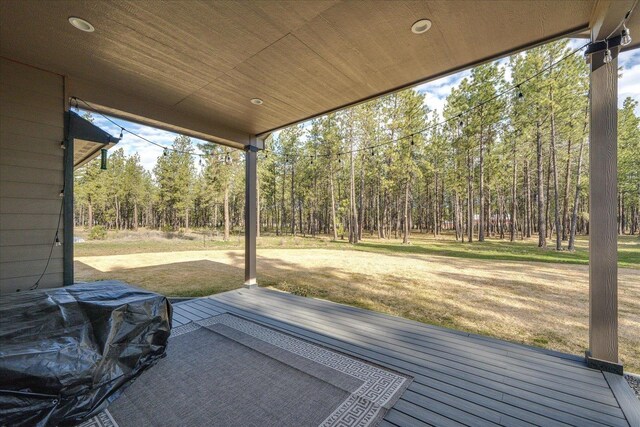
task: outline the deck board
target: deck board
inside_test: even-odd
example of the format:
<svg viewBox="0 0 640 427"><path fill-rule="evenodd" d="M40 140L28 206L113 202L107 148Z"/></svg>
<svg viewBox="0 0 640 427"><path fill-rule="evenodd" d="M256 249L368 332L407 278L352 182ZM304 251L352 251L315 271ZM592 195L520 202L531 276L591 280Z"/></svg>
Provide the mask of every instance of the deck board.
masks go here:
<svg viewBox="0 0 640 427"><path fill-rule="evenodd" d="M497 425L510 426L533 425L556 426L630 426L602 372L588 368L579 357L460 332L321 300L300 297L280 292L258 288L250 290L243 289L174 304L174 326L227 312L239 315L312 342L367 360L412 376L415 380L386 416L384 426L416 426Z"/></svg>

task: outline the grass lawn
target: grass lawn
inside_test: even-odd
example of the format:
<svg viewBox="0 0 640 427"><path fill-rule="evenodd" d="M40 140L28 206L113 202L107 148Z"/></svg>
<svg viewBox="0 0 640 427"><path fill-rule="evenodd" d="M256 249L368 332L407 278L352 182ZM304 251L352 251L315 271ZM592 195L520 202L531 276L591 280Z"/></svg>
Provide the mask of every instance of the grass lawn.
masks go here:
<svg viewBox="0 0 640 427"><path fill-rule="evenodd" d="M461 244L446 236L441 239L414 234L411 245L402 245L399 240L366 239L355 247L343 242L332 242L324 237L319 239L266 236L259 239L258 277L261 284L305 296L322 298L442 326L582 355L588 340L588 256L586 239L579 239L577 251L572 253L537 248L534 240L511 242L490 239L483 243ZM76 280L118 279L172 296L202 296L237 288L243 281L243 239L237 235L228 243L195 234L169 238L159 232L120 233L116 238L76 244ZM619 244L620 355L627 370L640 373L640 239L624 235Z"/></svg>

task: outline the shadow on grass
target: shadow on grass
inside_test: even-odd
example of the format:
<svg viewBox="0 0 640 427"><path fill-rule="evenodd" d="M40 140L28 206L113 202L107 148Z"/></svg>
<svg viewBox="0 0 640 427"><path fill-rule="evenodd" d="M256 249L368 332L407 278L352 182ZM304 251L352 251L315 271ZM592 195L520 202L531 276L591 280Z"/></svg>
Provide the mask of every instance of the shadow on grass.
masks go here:
<svg viewBox="0 0 640 427"><path fill-rule="evenodd" d="M390 274L381 278L373 274L353 272L346 268L307 265L300 261L258 257L258 276L262 285L267 285L305 297L314 297L404 317L434 325L488 335L497 338L580 354L586 342L586 329L567 325L567 321L582 323L583 318L567 318L566 310L570 304L586 314L588 310L586 291L566 289L554 294L529 284L525 275L505 264L496 263L495 269L503 271L504 283L478 277L473 274L436 272L432 273L454 287L459 283L466 284L465 291L457 294L420 294L420 289L428 289L429 283L418 284L404 278L390 266ZM170 296L199 297L241 288L244 280L243 252L226 252L227 261L199 260L171 263L171 254L167 254L168 263L149 267L123 268L102 272L76 260L76 279L89 281L115 279ZM416 256L427 254L444 255L442 251L419 245L380 244L364 242L352 249L405 257L415 257L417 262L446 262L452 266L469 267L469 262L459 258L519 260L531 261L531 255L521 258L512 256L501 258L493 254L475 254L462 250L458 256L450 254L450 260L429 260ZM499 326L513 317L516 312L518 316L529 316L532 322L523 330L516 328L505 333ZM545 274L544 279L553 283L561 283L569 279L564 270L538 272L533 265L531 274ZM501 294L501 298L488 305L483 302L483 293L490 289ZM571 329L572 339L568 343L563 335L566 329ZM625 353L628 362L628 356L640 358L640 352ZM484 246L490 248L502 242L483 242ZM636 319L636 314L627 314L621 313L626 319ZM630 343L621 343L624 349Z"/></svg>
<svg viewBox="0 0 640 427"><path fill-rule="evenodd" d="M242 287L244 269L233 265L209 260L201 260L161 264L147 267L125 268L114 268L113 270L104 272L91 267L85 263L75 260L75 281L86 281L117 280L171 297L201 297L236 289Z"/></svg>
<svg viewBox="0 0 640 427"><path fill-rule="evenodd" d="M524 244L499 241L491 241L467 243L457 243L445 242L441 243L437 241L405 245L391 243L373 242L365 241L353 246L353 250L381 253L397 256L402 256L406 254L427 255L473 259L557 263L583 265L589 265L589 252L583 248L572 252L568 251L557 251L549 247L545 248L531 247ZM619 267L640 268L640 243L635 246L621 246L618 251ZM455 248L450 247L454 244L460 246Z"/></svg>

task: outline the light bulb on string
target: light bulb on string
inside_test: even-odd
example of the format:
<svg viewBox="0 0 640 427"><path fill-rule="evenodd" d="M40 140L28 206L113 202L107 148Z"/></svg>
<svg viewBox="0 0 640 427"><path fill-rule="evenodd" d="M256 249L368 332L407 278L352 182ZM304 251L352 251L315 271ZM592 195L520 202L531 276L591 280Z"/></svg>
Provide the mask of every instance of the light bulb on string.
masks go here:
<svg viewBox="0 0 640 427"><path fill-rule="evenodd" d="M630 31L627 27L626 24L623 24L623 29L621 35L621 45L624 46L628 46L632 41L631 34L630 36Z"/></svg>
<svg viewBox="0 0 640 427"><path fill-rule="evenodd" d="M613 59L611 50L609 49L608 40L609 39L605 40L606 44L606 48L603 60L604 63L606 64L610 63Z"/></svg>
<svg viewBox="0 0 640 427"><path fill-rule="evenodd" d="M167 148L164 148L163 151L163 156L167 157L165 156L167 156L167 152L168 152Z"/></svg>
<svg viewBox="0 0 640 427"><path fill-rule="evenodd" d="M122 140L123 136L124 127L123 129L122 127L119 135L119 140Z"/></svg>
<svg viewBox="0 0 640 427"><path fill-rule="evenodd" d="M57 232L56 234L54 244L56 246L61 246L61 240L60 242Z"/></svg>
<svg viewBox="0 0 640 427"><path fill-rule="evenodd" d="M414 136L412 133L411 138L410 144L413 146L415 144L414 140Z"/></svg>

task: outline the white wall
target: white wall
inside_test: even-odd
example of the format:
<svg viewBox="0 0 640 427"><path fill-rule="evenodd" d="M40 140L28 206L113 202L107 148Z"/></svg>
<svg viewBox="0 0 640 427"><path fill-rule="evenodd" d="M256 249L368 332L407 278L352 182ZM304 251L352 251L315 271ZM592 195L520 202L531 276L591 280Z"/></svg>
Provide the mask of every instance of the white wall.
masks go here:
<svg viewBox="0 0 640 427"><path fill-rule="evenodd" d="M0 293L14 292L18 289L25 290L32 287L44 270L54 239L62 202L59 193L63 186L63 150L59 146L63 139L64 113L64 89L62 76L0 58ZM55 246L53 250L51 261L40 283L40 288L61 286L63 282L63 257L62 246ZM59 238L63 243L63 224L60 220Z"/></svg>

